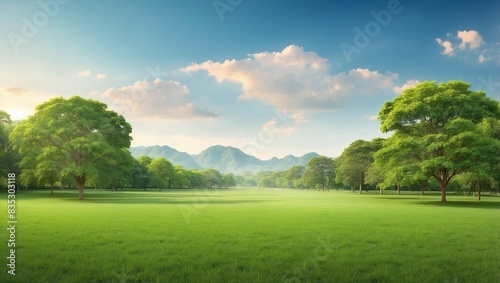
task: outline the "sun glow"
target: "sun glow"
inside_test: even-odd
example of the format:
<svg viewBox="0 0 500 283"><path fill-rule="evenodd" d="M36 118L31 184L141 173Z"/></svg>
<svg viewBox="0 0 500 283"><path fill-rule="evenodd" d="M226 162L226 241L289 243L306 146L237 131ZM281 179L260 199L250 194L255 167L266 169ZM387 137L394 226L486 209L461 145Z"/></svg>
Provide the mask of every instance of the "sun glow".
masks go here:
<svg viewBox="0 0 500 283"><path fill-rule="evenodd" d="M23 119L27 118L28 114L27 112L18 108L11 108L6 110L6 112L11 116L11 120L14 121Z"/></svg>

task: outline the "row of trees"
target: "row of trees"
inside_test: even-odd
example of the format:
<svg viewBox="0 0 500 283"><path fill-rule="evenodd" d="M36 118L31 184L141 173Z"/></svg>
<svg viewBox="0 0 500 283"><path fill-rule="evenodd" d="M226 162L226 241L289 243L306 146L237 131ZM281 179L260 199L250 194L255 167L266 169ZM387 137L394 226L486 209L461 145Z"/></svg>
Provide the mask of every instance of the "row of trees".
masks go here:
<svg viewBox="0 0 500 283"><path fill-rule="evenodd" d="M457 184L466 190L476 190L480 200L482 190L498 191L500 186L500 105L499 101L488 98L484 92L470 90L471 85L461 81L451 81L444 83L424 82L406 90L392 101L385 103L379 113L378 119L381 123L381 132L393 134L387 139L376 138L370 141L358 140L349 145L335 161L329 161L324 157L313 159L305 168L295 167L287 171L274 173L270 172L258 174L258 185L265 187L290 187L327 188L342 185L358 189L361 194L365 185L376 186L382 193L384 189L393 187L399 192L402 187L420 188L422 195L429 186L437 186L441 192L441 201L446 202L446 193L450 186Z"/></svg>
<svg viewBox="0 0 500 283"><path fill-rule="evenodd" d="M260 173L257 184L265 187L276 186L328 189L337 184L359 188L360 193L366 183L382 189L394 186L399 190L403 186L418 186L424 191L431 180L437 183L441 191L441 200L446 202L446 192L453 180L460 181L463 186L474 187L479 191L483 188L498 189L500 176L500 101L488 98L484 92L470 90L470 85L461 81L451 81L446 83L424 82L406 90L392 101L385 103L379 113L382 133L393 133L388 139L360 140L354 142L334 161L326 157L313 158L305 168L295 167L285 172L273 173ZM106 105L98 101L74 97L68 99L55 98L38 106L34 115L14 125L7 113L0 111L0 170L18 173L20 179L41 184L55 184L59 182L62 186L71 182L79 188L79 198L83 200L83 190L85 185L118 187L126 183L130 186L146 188L151 185L158 188L199 186L203 184L209 187L231 185L231 177L212 170L197 172L174 166L164 159L147 160L147 158L133 159L129 151L132 128L123 116L107 109ZM124 176L130 176L128 184Z"/></svg>
<svg viewBox="0 0 500 283"><path fill-rule="evenodd" d="M307 188L311 188L323 190L328 190L335 185L335 169L334 160L328 157L320 156L311 159L306 166L295 166L289 169L289 170L276 172L266 171L257 173L254 177L254 184L260 187L273 188L297 188L302 189ZM237 182L245 181L248 185L248 179L237 175Z"/></svg>
<svg viewBox="0 0 500 283"><path fill-rule="evenodd" d="M392 136L385 140L379 139L368 141L358 140L350 145L337 160L337 180L352 186L357 185L361 193L364 184L372 184L378 186L381 190L393 186L399 191L402 186L420 187L423 193L431 181L437 183L441 192L441 201L446 202L446 193L452 181L456 181L463 187L469 189L473 187L478 190L478 199L482 189L498 190L500 183L500 105L498 101L488 98L484 92L470 90L470 84L460 81L452 81L445 83L425 82L406 90L392 101L385 103L379 113L378 119L381 123L381 131L385 133L391 132Z"/></svg>
<svg viewBox="0 0 500 283"><path fill-rule="evenodd" d="M142 156L134 160L133 164L129 173L122 178L123 183L119 185L122 187L143 188L144 189L152 187L160 189L175 188L181 189L184 188L212 188L233 187L236 185L233 174L229 173L223 174L215 169L197 170L188 170L179 165L174 165L164 158L157 158L153 159L147 156Z"/></svg>
<svg viewBox="0 0 500 283"><path fill-rule="evenodd" d="M85 99L76 96L68 99L55 98L38 106L34 115L18 123L13 124L8 113L0 110L0 161L1 179L9 173L16 173L18 185L31 186L65 187L74 186L78 188L79 199L83 199L84 186L115 189L120 187L149 188L159 188L225 187L235 186L232 174L222 174L216 170L211 169L199 171L193 170L186 170L180 166L173 166L168 160L161 158L152 159L148 157L133 158L128 150L132 139L131 134L132 128L123 116L107 109L106 105L98 101Z"/></svg>
<svg viewBox="0 0 500 283"><path fill-rule="evenodd" d="M383 143L383 148L374 155L375 160L372 172L376 177L371 180L379 182L383 188L392 184L398 186L405 184L419 183L424 190L429 179L435 180L439 185L441 192L441 201L446 202L446 192L453 179L471 180L478 185L479 191L482 184L488 183L490 187L498 188L500 165L500 105L499 101L488 98L484 92L470 90L471 85L461 81L450 81L445 83L424 82L406 90L392 101L385 103L379 113L378 119L381 123L381 131L385 133L391 132L392 136Z"/></svg>

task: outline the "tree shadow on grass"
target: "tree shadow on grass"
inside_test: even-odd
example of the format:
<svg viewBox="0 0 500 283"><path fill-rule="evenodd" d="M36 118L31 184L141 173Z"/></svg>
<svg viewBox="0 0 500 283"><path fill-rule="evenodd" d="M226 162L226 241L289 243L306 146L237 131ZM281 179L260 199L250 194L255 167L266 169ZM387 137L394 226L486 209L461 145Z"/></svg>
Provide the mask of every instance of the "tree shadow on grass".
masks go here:
<svg viewBox="0 0 500 283"><path fill-rule="evenodd" d="M450 201L444 202L438 201L421 201L413 202L413 203L421 205L426 205L444 207L468 208L491 209L500 209L500 202L484 201L476 201L478 200L472 201L455 201Z"/></svg>
<svg viewBox="0 0 500 283"><path fill-rule="evenodd" d="M173 198L137 198L133 197L113 198L88 198L83 200L73 199L62 199L62 200L70 202L93 204L128 204L132 205L137 204L137 205L152 204L171 204L178 205L183 204L187 205L200 204L234 204L253 203L257 203L264 202L261 200L214 200L209 198L204 198L197 196L192 196L192 198L187 200L185 199L180 200Z"/></svg>
<svg viewBox="0 0 500 283"><path fill-rule="evenodd" d="M418 199L422 199L419 197L401 197L398 196L394 197L378 197L378 199L382 199L397 200L403 200Z"/></svg>
<svg viewBox="0 0 500 283"><path fill-rule="evenodd" d="M155 191L151 190L147 191L114 191L86 189L84 192L84 196L85 200L98 199L154 199L183 198L190 199L203 197L212 198L227 197L227 195L220 194L217 192L196 190L183 192L177 191ZM74 189L67 189L63 190L55 190L52 195L49 190L41 190L19 191L16 195L19 200L49 199L60 200L64 200L69 199L78 200L78 190Z"/></svg>

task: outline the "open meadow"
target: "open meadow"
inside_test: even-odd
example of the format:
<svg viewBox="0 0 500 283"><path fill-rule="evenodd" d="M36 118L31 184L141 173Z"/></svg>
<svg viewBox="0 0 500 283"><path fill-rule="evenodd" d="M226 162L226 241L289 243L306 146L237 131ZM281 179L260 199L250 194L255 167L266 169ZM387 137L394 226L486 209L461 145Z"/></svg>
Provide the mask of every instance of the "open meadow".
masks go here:
<svg viewBox="0 0 500 283"><path fill-rule="evenodd" d="M486 196L479 202L472 197L450 195L447 203L440 203L438 194L433 193L423 196L406 192L399 196L390 191L383 195L373 192L362 194L340 191L323 192L280 189L240 189L203 191L175 190L160 192L127 191L119 192L103 191L88 189L84 201L77 200L77 191L55 191L53 195L46 191L19 191L17 195L16 276L7 275L6 257L2 256L0 282L466 282L500 282L500 198ZM0 230L2 255L6 255L8 232L5 228ZM6 227L7 213L5 204L1 210L2 222Z"/></svg>

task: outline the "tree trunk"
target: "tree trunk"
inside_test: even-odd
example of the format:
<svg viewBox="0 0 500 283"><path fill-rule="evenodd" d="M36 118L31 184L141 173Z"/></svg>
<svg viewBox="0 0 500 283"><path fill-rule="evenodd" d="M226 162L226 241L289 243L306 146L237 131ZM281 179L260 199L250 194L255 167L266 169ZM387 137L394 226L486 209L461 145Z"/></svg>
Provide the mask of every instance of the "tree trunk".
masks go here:
<svg viewBox="0 0 500 283"><path fill-rule="evenodd" d="M427 185L427 183L423 184L421 186L421 195L424 195Z"/></svg>
<svg viewBox="0 0 500 283"><path fill-rule="evenodd" d="M441 190L441 202L447 202L446 197L446 184L444 180L440 180L439 182Z"/></svg>
<svg viewBox="0 0 500 283"><path fill-rule="evenodd" d="M400 195L400 184L398 184L396 185L397 189L397 195Z"/></svg>
<svg viewBox="0 0 500 283"><path fill-rule="evenodd" d="M51 194L53 194L54 184L51 184Z"/></svg>
<svg viewBox="0 0 500 283"><path fill-rule="evenodd" d="M383 193L383 189L380 187L379 186L380 191L380 195L384 194Z"/></svg>
<svg viewBox="0 0 500 283"><path fill-rule="evenodd" d="M481 185L480 180L477 181L478 197L478 201L482 200L481 199Z"/></svg>
<svg viewBox="0 0 500 283"><path fill-rule="evenodd" d="M362 181L360 181L359 186L359 193L361 194L362 193L363 185Z"/></svg>
<svg viewBox="0 0 500 283"><path fill-rule="evenodd" d="M84 190L84 186L85 182L80 182L82 181L78 182L77 187L78 185L79 196L79 200L83 200L84 198L83 192Z"/></svg>

